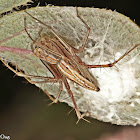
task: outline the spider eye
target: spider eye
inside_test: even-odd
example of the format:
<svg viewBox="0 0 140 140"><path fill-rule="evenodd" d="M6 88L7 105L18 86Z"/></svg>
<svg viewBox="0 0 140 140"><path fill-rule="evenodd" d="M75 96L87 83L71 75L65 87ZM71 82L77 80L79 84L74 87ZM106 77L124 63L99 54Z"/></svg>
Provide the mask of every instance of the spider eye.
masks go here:
<svg viewBox="0 0 140 140"><path fill-rule="evenodd" d="M38 53L41 53L41 49L39 48L37 49Z"/></svg>

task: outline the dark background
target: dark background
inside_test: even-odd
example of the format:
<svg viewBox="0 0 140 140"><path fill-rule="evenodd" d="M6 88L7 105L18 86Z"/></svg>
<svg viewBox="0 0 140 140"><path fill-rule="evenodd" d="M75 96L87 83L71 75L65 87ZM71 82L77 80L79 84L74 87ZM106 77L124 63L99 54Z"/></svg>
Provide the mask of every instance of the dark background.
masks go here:
<svg viewBox="0 0 140 140"><path fill-rule="evenodd" d="M25 79L16 76L9 70L0 62L0 89L1 87L0 94L0 134L4 134L10 136L12 140L40 140L38 139L47 140L92 140L100 138L104 138L107 136L116 135L123 134L126 139L130 139L130 135L136 137L132 139L139 139L137 134L140 133L139 126L135 127L121 126L113 125L109 123L105 123L92 119L88 119L92 122L89 124L81 120L78 125L75 124L77 120L76 116L73 112L68 115L66 114L72 109L63 103L59 103L48 107L48 103L50 103L47 96L35 86L30 84L27 84ZM59 6L79 6L86 7L105 8L117 11L129 17L133 20L135 19L137 24L140 25L140 16L139 18L140 9L138 1L134 0L73 0L40 0L40 4L40 5L45 6L45 3L54 5ZM36 6L38 4L39 0L36 0L32 6ZM115 140L123 140L121 135L120 135L119 139ZM131 132L130 134L127 132Z"/></svg>

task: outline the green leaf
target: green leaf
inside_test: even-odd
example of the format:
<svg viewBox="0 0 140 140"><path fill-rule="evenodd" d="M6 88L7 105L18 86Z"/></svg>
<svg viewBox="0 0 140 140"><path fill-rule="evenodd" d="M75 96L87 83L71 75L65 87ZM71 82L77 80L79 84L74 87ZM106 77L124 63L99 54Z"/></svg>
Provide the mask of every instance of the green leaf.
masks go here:
<svg viewBox="0 0 140 140"><path fill-rule="evenodd" d="M85 112L89 112L92 117L102 121L120 125L133 125L140 124L140 86L140 73L139 64L140 60L139 51L140 47L136 47L132 52L113 67L111 68L101 68L88 69L97 80L101 90L98 92L88 90L80 86L69 80L69 83L77 104L80 111ZM86 64L106 64L112 62L124 54L124 53L137 44L140 44L140 28L132 21L127 17L114 11L104 9L90 8L78 8L80 16L84 19L86 23L90 26L91 30L84 52L78 55ZM7 62L15 63L26 75L40 76L45 77L52 76L51 72L43 65L39 58L36 57L31 51L31 47L32 41L26 33L24 29L24 16L26 16L26 20L27 30L34 40L39 39L39 35L38 32L43 29L41 34L44 34L49 37L53 38L54 36L50 29L40 23L32 18L23 11L20 11L1 18L0 23L0 57ZM38 7L26 10L32 15L46 24L51 26L67 43L76 48L81 46L87 30L85 26L77 16L76 11L74 7L63 7L47 6L45 7ZM38 87L48 92L56 98L58 87L59 89L58 83L53 84L51 83L44 83L42 84L34 84ZM73 103L67 93L66 89L64 88L59 101L64 102L73 107ZM32 78L33 81L39 81L36 78Z"/></svg>
<svg viewBox="0 0 140 140"><path fill-rule="evenodd" d="M29 2L31 2L31 0L0 0L0 14L4 13L5 12L13 10L12 9L22 5L25 5Z"/></svg>

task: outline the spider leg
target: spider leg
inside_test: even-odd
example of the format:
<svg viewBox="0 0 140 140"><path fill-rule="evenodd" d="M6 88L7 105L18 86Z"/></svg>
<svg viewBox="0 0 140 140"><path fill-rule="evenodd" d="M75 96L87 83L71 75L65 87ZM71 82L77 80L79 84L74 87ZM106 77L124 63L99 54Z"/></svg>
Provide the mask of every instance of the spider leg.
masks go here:
<svg viewBox="0 0 140 140"><path fill-rule="evenodd" d="M88 65L82 62L79 63L81 64L88 68L101 68L108 67L112 67L126 56L132 51L139 46L140 46L140 44L138 44L133 47L123 55L115 61L112 63L101 65Z"/></svg>
<svg viewBox="0 0 140 140"><path fill-rule="evenodd" d="M46 24L40 20L36 18L29 13L25 10L26 15L27 14L35 20L39 22L41 24L45 26L51 30L51 31L60 42L64 45L67 50L69 50L69 52L73 55L75 55L75 52L78 52L77 49L73 48L65 41L61 38L59 34L56 33L54 29L50 26ZM86 23L85 22L85 24L86 24ZM88 38L88 37L87 36L87 38ZM85 42L86 42L86 41L85 40Z"/></svg>
<svg viewBox="0 0 140 140"><path fill-rule="evenodd" d="M34 53L34 51L33 45L36 43L37 39L38 38L34 39L33 39L27 29L26 16L24 16L24 28L26 29L24 29L27 34L32 41L33 41L31 45L31 48ZM41 33L43 29L41 28L38 33L39 37L41 37Z"/></svg>
<svg viewBox="0 0 140 140"><path fill-rule="evenodd" d="M36 41L32 38L27 29L26 16L24 16L24 25L25 31L29 37L34 43ZM33 48L32 49L33 51Z"/></svg>
<svg viewBox="0 0 140 140"><path fill-rule="evenodd" d="M0 59L3 63L3 64L17 75L17 76L24 77L29 83L34 84L40 84L45 83L52 82L54 83L59 82L59 90L56 98L54 99L47 91L43 90L44 93L51 99L53 103L57 103L61 93L62 89L63 89L62 80L54 77L55 78L50 77L38 76L28 75L22 72L16 65L12 63L13 66L16 66L17 70L14 70L9 64L8 66L8 62L7 64L1 57ZM41 79L41 81L34 81L30 80L33 78L37 79Z"/></svg>
<svg viewBox="0 0 140 140"><path fill-rule="evenodd" d="M77 17L82 21L85 26L86 26L87 30L86 34L83 40L82 46L78 49L74 49L75 54L76 53L79 53L83 51L88 39L90 31L90 28L87 23L83 20L79 14L78 9L78 7L76 7L76 9Z"/></svg>
<svg viewBox="0 0 140 140"><path fill-rule="evenodd" d="M84 116L88 113L81 114L79 111L76 103L72 92L70 89L70 87L66 78L64 77L63 76L63 81L69 95L74 105L74 108L76 112L76 114L78 118L77 124L79 121L80 120L82 119L90 123L88 120L84 119Z"/></svg>
<svg viewBox="0 0 140 140"><path fill-rule="evenodd" d="M63 85L61 80L59 83L59 89L56 97L53 102L48 105L52 105L53 103L57 103L59 99L61 93L63 89Z"/></svg>

